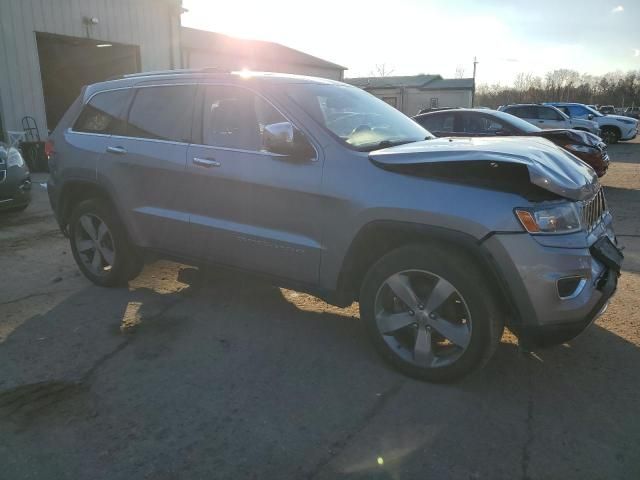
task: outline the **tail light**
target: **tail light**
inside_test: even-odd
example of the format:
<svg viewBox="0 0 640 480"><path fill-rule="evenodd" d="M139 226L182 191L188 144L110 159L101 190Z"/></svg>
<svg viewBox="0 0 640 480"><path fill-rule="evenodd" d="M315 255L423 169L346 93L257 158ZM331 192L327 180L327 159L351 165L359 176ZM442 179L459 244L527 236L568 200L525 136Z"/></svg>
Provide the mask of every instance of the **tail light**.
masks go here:
<svg viewBox="0 0 640 480"><path fill-rule="evenodd" d="M54 142L50 139L45 142L44 149L45 154L48 159L52 157L55 152L54 146Z"/></svg>

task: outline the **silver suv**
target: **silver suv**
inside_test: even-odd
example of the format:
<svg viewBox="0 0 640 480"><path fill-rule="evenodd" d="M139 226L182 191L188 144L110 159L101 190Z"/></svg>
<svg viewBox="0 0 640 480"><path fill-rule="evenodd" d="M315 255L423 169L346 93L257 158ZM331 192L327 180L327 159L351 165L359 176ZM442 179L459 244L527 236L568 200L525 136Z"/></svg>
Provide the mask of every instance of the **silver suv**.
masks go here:
<svg viewBox="0 0 640 480"><path fill-rule="evenodd" d="M621 261L604 196L593 169L543 138L433 138L426 130L390 106L358 88L334 81L288 75L215 73L207 70L134 75L86 87L53 132L48 193L61 229L69 236L74 258L85 276L98 285L111 286L125 282L139 273L144 253L150 252L196 264L214 263L265 274L278 284L309 292L339 307L359 301L362 322L379 352L404 373L434 382L458 378L489 359L500 340L505 324L528 344L564 342L581 332L606 306L615 289Z"/></svg>
<svg viewBox="0 0 640 480"><path fill-rule="evenodd" d="M505 112L523 119L528 122L542 129L572 129L586 131L598 136L602 135L598 123L590 119L571 118L566 113L555 107L550 105L528 104L516 104L512 105L500 106L497 110Z"/></svg>

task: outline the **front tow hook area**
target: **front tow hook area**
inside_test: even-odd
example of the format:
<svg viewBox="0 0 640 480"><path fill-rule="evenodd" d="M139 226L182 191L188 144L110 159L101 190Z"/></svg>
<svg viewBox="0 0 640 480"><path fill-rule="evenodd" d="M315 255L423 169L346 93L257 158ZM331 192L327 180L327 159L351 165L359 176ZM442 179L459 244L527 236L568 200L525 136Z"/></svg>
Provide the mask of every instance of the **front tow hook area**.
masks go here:
<svg viewBox="0 0 640 480"><path fill-rule="evenodd" d="M600 278L597 283L596 288L603 293L601 298L583 320L574 322L523 328L518 334L520 348L526 351L535 350L536 347L549 347L562 344L575 338L585 330L598 318L607 310L609 303L617 288L619 274L616 270L607 269Z"/></svg>

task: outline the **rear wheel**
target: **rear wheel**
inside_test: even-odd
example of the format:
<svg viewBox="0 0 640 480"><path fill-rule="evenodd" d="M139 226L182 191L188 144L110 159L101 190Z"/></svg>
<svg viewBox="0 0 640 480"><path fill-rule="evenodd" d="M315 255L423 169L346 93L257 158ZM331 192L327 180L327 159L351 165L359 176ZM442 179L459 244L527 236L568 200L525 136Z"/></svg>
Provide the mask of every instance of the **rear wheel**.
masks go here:
<svg viewBox="0 0 640 480"><path fill-rule="evenodd" d="M69 228L71 247L74 258L80 269L86 277L94 283L101 286L114 286L123 284L138 275L143 265L141 258L137 255L128 240L125 229L111 206L107 202L97 199L91 199L82 202L74 209L69 222Z"/></svg>
<svg viewBox="0 0 640 480"><path fill-rule="evenodd" d="M429 381L441 382L454 380L481 366L491 357L502 335L504 323L490 291L485 287L486 281L478 270L466 260L441 247L416 245L399 248L382 257L367 273L360 296L360 310L367 330L375 346L385 359L405 374Z"/></svg>
<svg viewBox="0 0 640 480"><path fill-rule="evenodd" d="M601 137L604 142L608 144L614 144L618 142L620 138L620 133L617 128L611 127L603 127L601 133Z"/></svg>

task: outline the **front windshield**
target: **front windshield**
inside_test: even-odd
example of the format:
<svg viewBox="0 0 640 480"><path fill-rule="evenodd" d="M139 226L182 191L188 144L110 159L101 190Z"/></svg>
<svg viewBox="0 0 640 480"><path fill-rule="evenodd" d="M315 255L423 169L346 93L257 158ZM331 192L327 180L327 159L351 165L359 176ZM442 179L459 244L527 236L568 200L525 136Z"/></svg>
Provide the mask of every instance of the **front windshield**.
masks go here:
<svg viewBox="0 0 640 480"><path fill-rule="evenodd" d="M602 113L590 107L585 105L584 107L592 114L596 117L604 116Z"/></svg>
<svg viewBox="0 0 640 480"><path fill-rule="evenodd" d="M348 145L357 150L366 151L422 140L433 137L430 133L412 120L391 106L359 88L345 85L307 84L294 84L287 87L287 95L309 114L314 120Z"/></svg>
<svg viewBox="0 0 640 480"><path fill-rule="evenodd" d="M540 128L514 115L505 112L499 111L493 111L492 114L503 121L508 123L515 128L523 132L528 133L534 133L542 131Z"/></svg>

